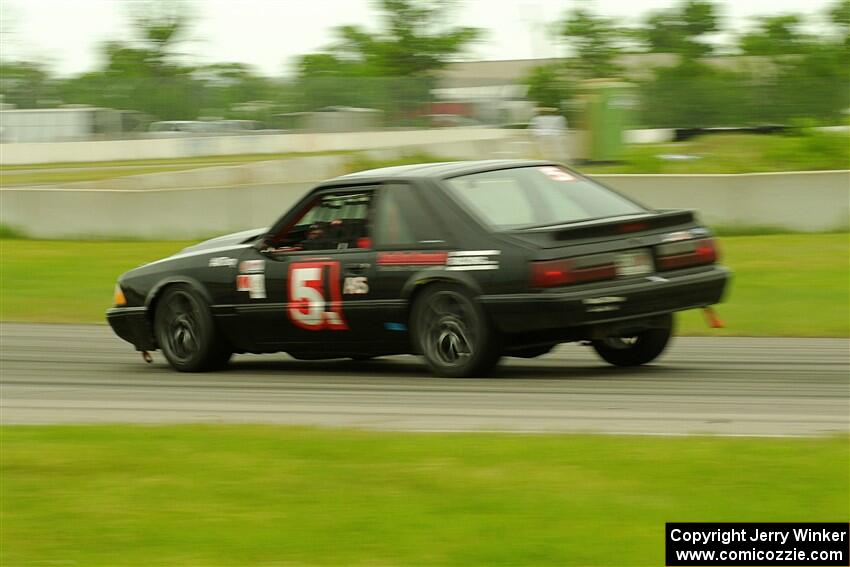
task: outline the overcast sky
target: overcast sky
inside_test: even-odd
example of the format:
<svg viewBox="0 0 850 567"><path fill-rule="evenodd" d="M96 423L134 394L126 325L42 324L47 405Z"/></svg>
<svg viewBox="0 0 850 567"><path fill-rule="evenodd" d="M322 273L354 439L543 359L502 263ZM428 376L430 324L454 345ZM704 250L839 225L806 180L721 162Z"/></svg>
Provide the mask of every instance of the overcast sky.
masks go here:
<svg viewBox="0 0 850 567"><path fill-rule="evenodd" d="M234 61L252 64L267 75L291 74L295 56L316 51L331 41L333 27L346 24L376 25L377 15L372 0L194 0L192 4L198 17L189 41L181 49L196 63ZM126 0L0 0L0 29L2 33L2 57L46 61L55 72L65 75L91 70L98 65L98 45L104 41L128 36ZM485 28L487 37L466 55L465 59L518 59L557 56L560 48L544 34L545 24L555 20L574 3L569 0L461 0L455 18L458 24ZM745 30L754 15L795 12L810 15L815 31L821 14L831 2L827 0L717 0L727 27ZM675 0L597 0L591 4L597 12L614 17L624 23L634 23L645 12L675 5Z"/></svg>

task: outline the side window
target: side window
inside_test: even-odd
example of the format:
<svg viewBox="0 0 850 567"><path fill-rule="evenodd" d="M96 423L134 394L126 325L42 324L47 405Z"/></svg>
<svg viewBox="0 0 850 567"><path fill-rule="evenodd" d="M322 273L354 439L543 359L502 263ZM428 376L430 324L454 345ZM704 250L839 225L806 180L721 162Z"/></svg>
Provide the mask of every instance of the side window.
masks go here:
<svg viewBox="0 0 850 567"><path fill-rule="evenodd" d="M277 238L274 244L275 248L282 251L309 250L319 251L324 250L338 250L354 248L370 248L369 220L372 191L320 195L288 231Z"/></svg>
<svg viewBox="0 0 850 567"><path fill-rule="evenodd" d="M432 216L411 185L406 183L391 183L380 188L376 203L373 227L376 246L416 246L446 240L438 222Z"/></svg>

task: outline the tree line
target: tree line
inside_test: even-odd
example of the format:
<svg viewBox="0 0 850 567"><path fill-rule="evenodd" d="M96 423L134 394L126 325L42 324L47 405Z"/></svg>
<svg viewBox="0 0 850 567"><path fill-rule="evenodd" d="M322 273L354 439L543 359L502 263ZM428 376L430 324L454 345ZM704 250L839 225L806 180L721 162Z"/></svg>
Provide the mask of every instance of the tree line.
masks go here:
<svg viewBox="0 0 850 567"><path fill-rule="evenodd" d="M264 76L247 64L222 62L210 65L185 64L180 49L196 17L176 2L131 2L132 37L110 41L100 46L101 64L98 69L67 78L54 76L39 62L0 60L0 92L4 102L23 108L43 108L66 104L82 104L138 111L153 119L170 120L206 117L270 120L273 114L315 110L330 106L353 106L383 109L394 125L413 120L432 99L440 71L485 37L485 30L453 24L454 3L449 0L377 0L381 18L376 30L348 25L335 29L333 43L317 53L302 55L296 63L296 76L288 80ZM569 48L569 57L535 68L525 79L529 98L539 105L558 107L568 111L584 79L621 76L634 82L641 102L639 120L643 126L704 126L811 119L827 121L842 119L850 103L850 0L837 0L827 12L822 34L806 34L802 16L791 14L764 16L722 50L731 56L713 57L719 49L708 39L722 29L717 5L710 0L683 0L673 8L646 14L638 25L624 26L594 12L588 4L577 4L555 23L550 39ZM631 54L672 54L672 63L637 71L622 62Z"/></svg>
<svg viewBox="0 0 850 567"><path fill-rule="evenodd" d="M735 35L731 45L716 46L710 41L711 35L723 31L717 5L709 0L684 0L674 7L646 14L638 26L620 27L611 19L596 14L584 4L569 11L557 25L556 33L571 50L572 57L534 69L526 79L530 97L541 105L568 108L564 103L576 96L582 80L603 77L623 77L634 80L640 103L639 123L649 127L689 127L779 123L803 121L845 122L850 104L850 0L838 0L827 9L818 36L805 31L805 18L798 14L783 14L758 17L748 31ZM621 63L628 54L646 54L645 64L652 67L647 78L643 69L628 68ZM653 64L651 55L671 54L673 63Z"/></svg>

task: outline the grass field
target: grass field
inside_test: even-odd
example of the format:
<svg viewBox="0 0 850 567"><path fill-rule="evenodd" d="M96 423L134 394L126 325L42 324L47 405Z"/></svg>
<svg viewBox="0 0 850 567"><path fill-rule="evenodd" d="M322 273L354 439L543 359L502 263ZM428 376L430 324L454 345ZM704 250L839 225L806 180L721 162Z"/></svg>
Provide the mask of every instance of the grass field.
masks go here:
<svg viewBox="0 0 850 567"><path fill-rule="evenodd" d="M716 308L727 326L724 330L707 329L700 311L685 312L680 318L680 330L683 334L778 336L850 336L850 234L840 233L817 235L779 235L728 237L720 238L721 261L734 270L733 280L725 302Z"/></svg>
<svg viewBox="0 0 850 567"><path fill-rule="evenodd" d="M3 427L0 565L193 565L487 565L663 565L663 537L665 521L845 521L848 517L848 439L622 438L604 436L374 433L261 426L103 426L95 427Z"/></svg>
<svg viewBox="0 0 850 567"><path fill-rule="evenodd" d="M113 169L109 168L93 169L74 168L66 170L42 171L20 173L0 172L0 186L7 187L25 185L60 185L82 181L94 181L145 174L171 172L208 167L207 165L188 165L129 166ZM218 165L230 165L227 163L219 163Z"/></svg>
<svg viewBox="0 0 850 567"><path fill-rule="evenodd" d="M0 165L0 172L12 172L24 170L78 168L83 169L94 168L134 166L186 166L201 165L206 166L213 165L243 163L273 159L285 159L295 157L317 155L325 155L344 152L313 152L291 153L235 154L229 155L195 156L191 157L130 160L99 161L81 162L61 162L34 164Z"/></svg>
<svg viewBox="0 0 850 567"><path fill-rule="evenodd" d="M793 135L716 134L699 137L685 142L661 144L636 144L628 147L621 162L615 164L581 166L581 171L589 173L735 173L780 171L850 169L850 138L845 134L803 130ZM203 156L190 158L43 164L0 166L0 185L4 186L66 183L98 180L142 174L192 169L211 166L237 165L258 161L286 159L314 155L351 154L348 170L355 171L390 165L439 161L443 159L423 154L413 154L393 160L370 160L355 152L319 152L321 153L251 154L224 156ZM690 156L696 159L666 160L658 156L671 155Z"/></svg>
<svg viewBox="0 0 850 567"><path fill-rule="evenodd" d="M324 155L351 154L347 151L330 151L326 152L310 152L267 154L246 154L215 156L202 156L181 158L83 162L64 162L40 164L28 164L0 166L0 186L55 184L69 183L79 181L91 181L151 173L156 173L221 166L238 165L261 161L277 160Z"/></svg>
<svg viewBox="0 0 850 567"><path fill-rule="evenodd" d="M846 133L832 133L807 131L796 135L713 134L699 137L683 142L664 144L636 144L627 147L621 164L581 166L581 171L592 174L607 173L653 173L660 174L737 173L850 169L850 136ZM661 155L691 156L697 159L662 159Z"/></svg>
<svg viewBox="0 0 850 567"><path fill-rule="evenodd" d="M722 330L708 329L699 311L685 313L680 319L680 332L684 334L820 336L850 336L850 280L850 261L848 257L848 234L744 236L720 238L722 261L736 271L727 300L717 308L728 327ZM0 320L50 322L104 322L104 312L110 305L114 283L121 272L178 251L190 242L72 242L17 240L0 240Z"/></svg>
<svg viewBox="0 0 850 567"><path fill-rule="evenodd" d="M39 322L105 322L104 312L110 306L116 278L125 271L139 265L174 253L190 243L172 242L73 242L17 240L0 240L0 319Z"/></svg>

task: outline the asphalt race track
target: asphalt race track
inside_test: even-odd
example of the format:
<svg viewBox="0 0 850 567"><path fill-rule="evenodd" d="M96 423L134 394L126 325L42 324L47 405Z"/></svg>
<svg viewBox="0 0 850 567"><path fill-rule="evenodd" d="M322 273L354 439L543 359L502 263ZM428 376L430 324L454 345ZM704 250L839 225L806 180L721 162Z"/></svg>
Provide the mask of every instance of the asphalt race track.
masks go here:
<svg viewBox="0 0 850 567"><path fill-rule="evenodd" d="M11 324L0 324L0 421L4 424L89 423L257 422L428 431L502 430L524 432L571 431L637 434L814 435L850 432L850 342L844 339L678 338L664 356L651 366L626 370L609 367L598 360L589 348L568 344L539 359L505 359L495 378L458 380L433 378L415 356L391 357L368 362L341 361L300 362L283 355L236 356L228 371L211 374L182 374L172 371L157 352L151 366L105 326Z"/></svg>

